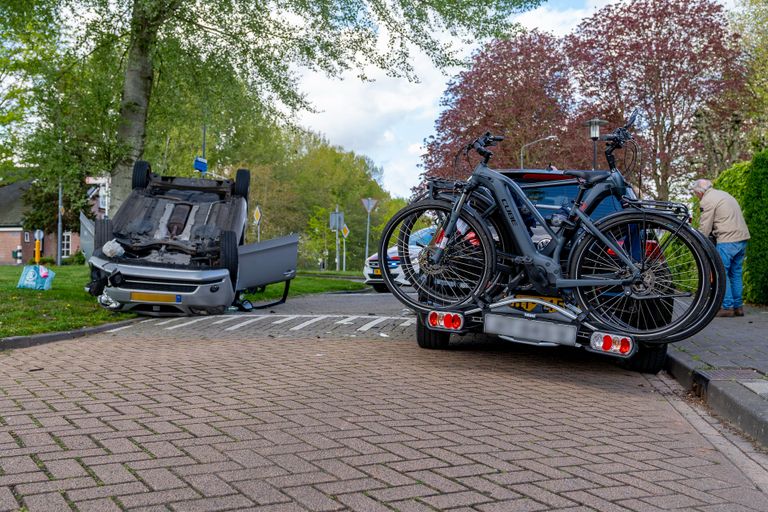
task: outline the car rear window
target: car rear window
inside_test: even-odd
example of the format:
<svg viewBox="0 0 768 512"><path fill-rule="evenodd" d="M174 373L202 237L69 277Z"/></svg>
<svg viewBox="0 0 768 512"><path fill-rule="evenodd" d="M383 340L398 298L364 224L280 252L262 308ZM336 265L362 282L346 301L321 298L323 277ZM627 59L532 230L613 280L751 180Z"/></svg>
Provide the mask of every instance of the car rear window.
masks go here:
<svg viewBox="0 0 768 512"><path fill-rule="evenodd" d="M538 187L525 186L523 189L527 197L534 203L541 214L545 217L557 212L551 207L560 207L566 210L570 208L571 203L576 197L578 190L578 185L571 183L567 184L550 185ZM596 220L622 209L618 200L613 196L609 196L602 201L592 213L591 218Z"/></svg>

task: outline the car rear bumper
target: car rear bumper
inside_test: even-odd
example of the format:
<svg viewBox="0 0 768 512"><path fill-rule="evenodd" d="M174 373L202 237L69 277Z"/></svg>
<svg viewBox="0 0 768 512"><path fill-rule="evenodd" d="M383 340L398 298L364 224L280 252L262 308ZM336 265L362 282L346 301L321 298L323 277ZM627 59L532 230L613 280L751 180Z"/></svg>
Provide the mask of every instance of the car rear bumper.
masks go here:
<svg viewBox="0 0 768 512"><path fill-rule="evenodd" d="M89 261L92 267L101 271L108 276L107 283L98 299L100 304L105 308L116 311L131 311L152 316L174 316L211 313L220 312L234 302L235 295L229 273L226 269L201 270L153 267L116 263L94 255Z"/></svg>

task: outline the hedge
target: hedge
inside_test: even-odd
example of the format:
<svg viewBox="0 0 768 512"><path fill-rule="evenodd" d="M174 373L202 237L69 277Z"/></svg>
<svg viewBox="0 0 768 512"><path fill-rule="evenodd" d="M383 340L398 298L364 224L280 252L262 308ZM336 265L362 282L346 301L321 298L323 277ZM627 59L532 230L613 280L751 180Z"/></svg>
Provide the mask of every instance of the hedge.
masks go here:
<svg viewBox="0 0 768 512"><path fill-rule="evenodd" d="M751 234L747 247L744 276L744 297L747 302L758 304L768 304L768 150L756 154L750 162L741 162L722 172L714 183L715 188L726 191L735 197L741 206Z"/></svg>

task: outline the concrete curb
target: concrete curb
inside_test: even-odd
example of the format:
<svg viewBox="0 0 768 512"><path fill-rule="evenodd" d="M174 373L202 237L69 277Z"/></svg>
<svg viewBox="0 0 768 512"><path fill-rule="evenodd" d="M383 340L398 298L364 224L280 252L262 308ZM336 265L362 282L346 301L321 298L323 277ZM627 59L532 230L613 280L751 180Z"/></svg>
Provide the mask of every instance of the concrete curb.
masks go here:
<svg viewBox="0 0 768 512"><path fill-rule="evenodd" d="M673 348L668 355L666 366L667 371L687 390L691 391L704 400L715 413L764 446L768 448L768 402L759 395L746 387L737 380L710 380L699 370L707 368L705 364L696 360L686 353Z"/></svg>
<svg viewBox="0 0 768 512"><path fill-rule="evenodd" d="M73 339L102 332L141 321L143 318L135 318L127 320L90 327L83 328L70 331L65 331L24 336L9 337L0 339L0 350L14 349L31 347L58 341Z"/></svg>

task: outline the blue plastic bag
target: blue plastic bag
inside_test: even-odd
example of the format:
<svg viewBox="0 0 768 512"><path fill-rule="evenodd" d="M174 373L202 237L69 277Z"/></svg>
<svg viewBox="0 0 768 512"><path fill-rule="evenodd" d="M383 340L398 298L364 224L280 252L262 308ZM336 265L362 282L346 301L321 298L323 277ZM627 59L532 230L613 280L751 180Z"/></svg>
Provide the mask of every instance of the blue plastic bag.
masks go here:
<svg viewBox="0 0 768 512"><path fill-rule="evenodd" d="M17 285L17 288L40 290L51 290L52 282L55 276L55 273L43 266L33 265L28 265L23 268L21 276Z"/></svg>

